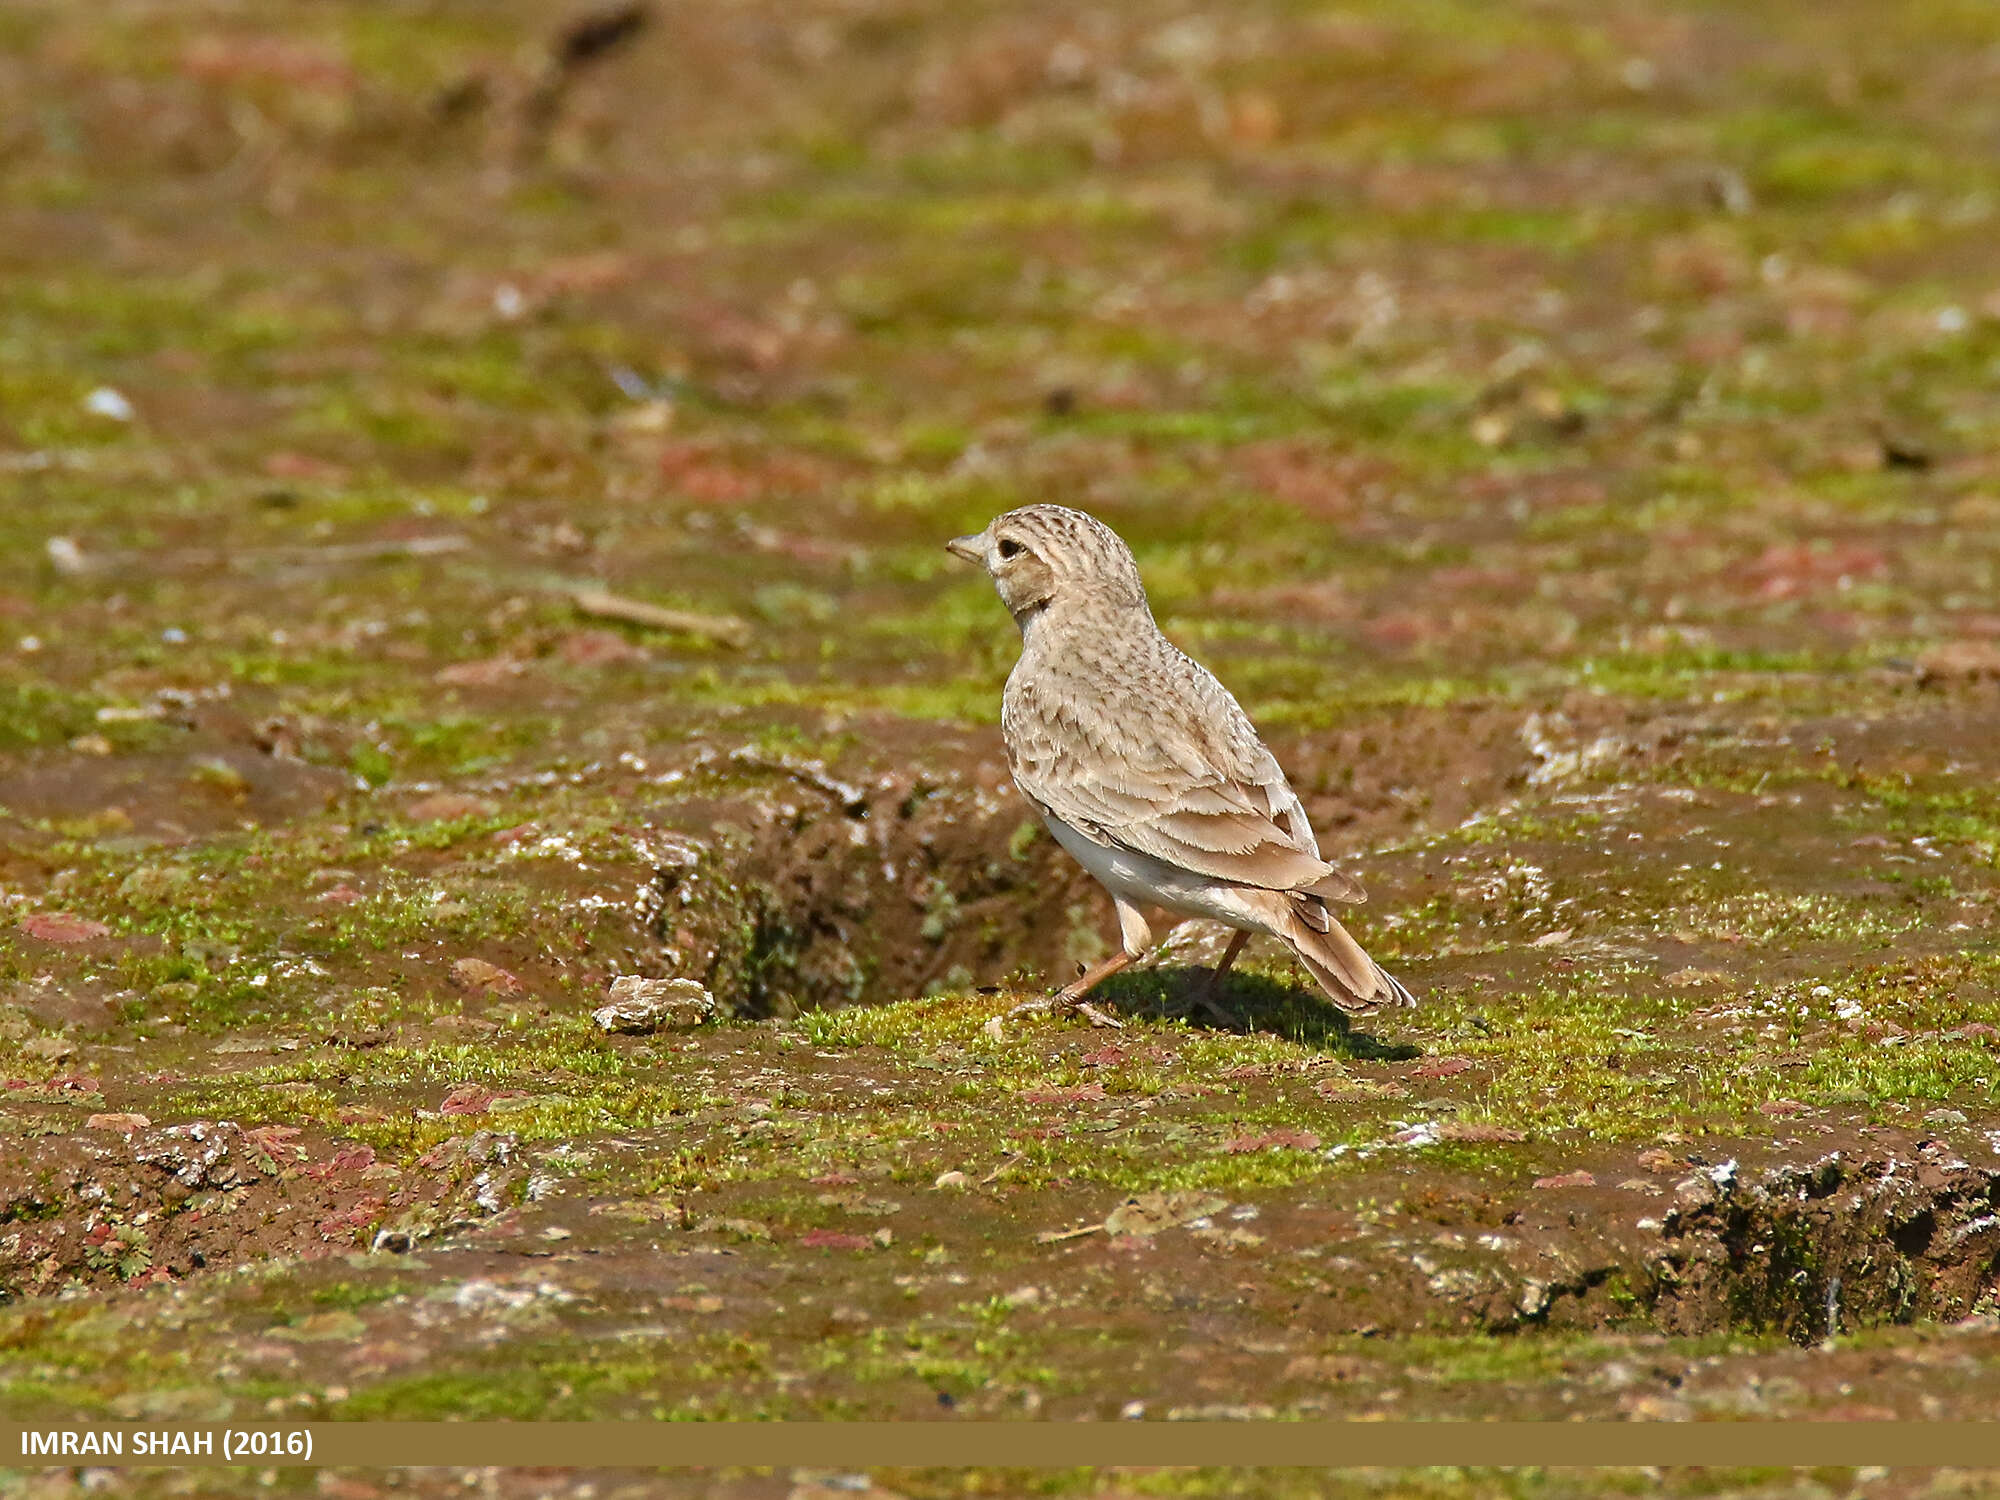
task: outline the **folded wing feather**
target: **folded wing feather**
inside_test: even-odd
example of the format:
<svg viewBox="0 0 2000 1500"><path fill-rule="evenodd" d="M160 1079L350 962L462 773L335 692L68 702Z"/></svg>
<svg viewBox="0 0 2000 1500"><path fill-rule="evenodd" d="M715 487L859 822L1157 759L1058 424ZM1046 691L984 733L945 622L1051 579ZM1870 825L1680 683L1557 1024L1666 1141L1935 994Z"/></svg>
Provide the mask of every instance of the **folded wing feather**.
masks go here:
<svg viewBox="0 0 2000 1500"><path fill-rule="evenodd" d="M1051 698L1044 690L1010 681L1004 716L1013 775L1023 792L1062 821L1113 847L1125 848L1220 881L1272 890L1305 892L1324 900L1353 904L1366 900L1361 885L1323 860L1303 806L1239 705L1213 676L1189 661L1198 678L1193 713L1174 714L1158 701L1143 705L1103 703L1093 693Z"/></svg>

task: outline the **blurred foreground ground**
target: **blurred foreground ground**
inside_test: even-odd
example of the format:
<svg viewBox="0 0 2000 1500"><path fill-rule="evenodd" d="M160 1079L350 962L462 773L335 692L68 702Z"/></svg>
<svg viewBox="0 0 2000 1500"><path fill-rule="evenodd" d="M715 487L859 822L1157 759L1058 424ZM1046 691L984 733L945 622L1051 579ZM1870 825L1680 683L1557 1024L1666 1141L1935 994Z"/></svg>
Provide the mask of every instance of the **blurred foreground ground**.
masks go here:
<svg viewBox="0 0 2000 1500"><path fill-rule="evenodd" d="M1655 1419L1988 1416L2000 1391L2000 943L2000 12L1975 3L1146 5L680 4L640 20L468 0L15 4L0 15L0 628L0 1408L29 1417L1620 1416ZM999 605L939 542L1041 498L1087 506L1133 540L1164 626L1238 690L1372 896L1356 931L1426 1002L1393 1021L1338 1027L1277 955L1255 950L1234 994L1251 1037L1163 1019L1216 947L1204 932L1109 989L1128 1031L985 1022L1105 942L1109 907L1033 827L1005 781L993 719L1015 644ZM1974 1494L1952 1474L1524 1476L1342 1479L1356 1494ZM897 1493L1285 1493L1319 1479L1161 1473L877 1476ZM688 1032L606 1036L589 1017L618 973L701 979L729 1018ZM815 1478L686 1480L690 1494L838 1493ZM585 588L681 613L661 629L579 609ZM515 1479L471 1473L397 1483L512 1495ZM124 1475L110 1489L173 1493L173 1476Z"/></svg>

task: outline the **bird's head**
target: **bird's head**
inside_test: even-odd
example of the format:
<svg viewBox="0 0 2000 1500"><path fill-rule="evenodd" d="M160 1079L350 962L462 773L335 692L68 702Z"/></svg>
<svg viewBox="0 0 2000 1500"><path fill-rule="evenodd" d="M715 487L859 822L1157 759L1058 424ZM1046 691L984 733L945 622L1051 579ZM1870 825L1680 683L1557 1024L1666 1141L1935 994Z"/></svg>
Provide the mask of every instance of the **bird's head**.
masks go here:
<svg viewBox="0 0 2000 1500"><path fill-rule="evenodd" d="M1057 505L1040 504L1006 512L978 533L952 539L945 544L953 554L985 567L1003 603L1024 630L1032 617L1051 607L1145 608L1146 600L1137 567L1129 548L1110 528L1084 512Z"/></svg>

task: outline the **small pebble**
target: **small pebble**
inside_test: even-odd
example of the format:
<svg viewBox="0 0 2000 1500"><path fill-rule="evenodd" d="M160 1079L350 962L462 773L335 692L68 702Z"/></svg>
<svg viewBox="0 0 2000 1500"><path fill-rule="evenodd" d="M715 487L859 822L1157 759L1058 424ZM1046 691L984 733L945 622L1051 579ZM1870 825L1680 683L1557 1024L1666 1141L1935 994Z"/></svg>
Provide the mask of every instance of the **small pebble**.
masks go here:
<svg viewBox="0 0 2000 1500"><path fill-rule="evenodd" d="M137 414L128 398L114 388L106 386L94 389L85 398L83 404L85 409L92 414L121 422L130 422Z"/></svg>
<svg viewBox="0 0 2000 1500"><path fill-rule="evenodd" d="M593 1012L593 1019L605 1032L645 1034L661 1030L697 1026L713 1017L718 1009L711 993L696 981L682 978L656 979L625 975L612 983L609 990L610 1002Z"/></svg>

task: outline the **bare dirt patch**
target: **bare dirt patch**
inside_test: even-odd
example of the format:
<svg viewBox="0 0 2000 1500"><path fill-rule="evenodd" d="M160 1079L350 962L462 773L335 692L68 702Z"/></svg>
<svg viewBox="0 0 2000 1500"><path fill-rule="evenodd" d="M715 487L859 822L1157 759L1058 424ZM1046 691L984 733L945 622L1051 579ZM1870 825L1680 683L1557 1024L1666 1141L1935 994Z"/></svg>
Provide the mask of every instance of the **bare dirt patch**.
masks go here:
<svg viewBox="0 0 2000 1500"><path fill-rule="evenodd" d="M0 1180L0 1294L11 1300L63 1287L146 1286L275 1258L307 1260L377 1245L404 1250L440 1232L487 1217L518 1192L523 1175L511 1140L486 1134L450 1142L403 1168L379 1160L373 1147L273 1123L246 1128L229 1121L202 1121L151 1129L137 1114L104 1114L76 1133L43 1136L10 1148Z"/></svg>

